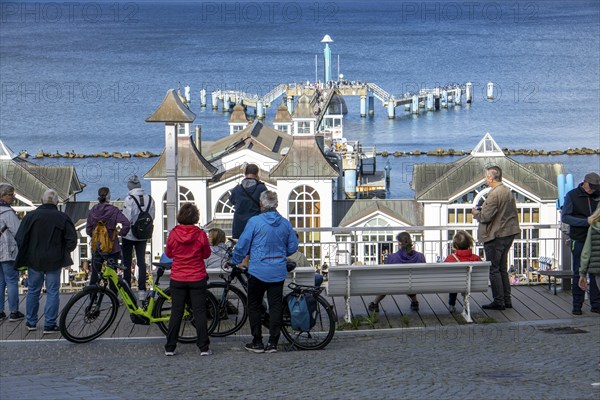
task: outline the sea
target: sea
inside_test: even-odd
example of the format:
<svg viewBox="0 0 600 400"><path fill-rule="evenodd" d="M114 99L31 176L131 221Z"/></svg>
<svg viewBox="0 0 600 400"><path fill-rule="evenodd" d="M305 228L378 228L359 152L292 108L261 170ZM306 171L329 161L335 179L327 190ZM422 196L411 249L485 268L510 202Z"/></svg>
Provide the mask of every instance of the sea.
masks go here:
<svg viewBox="0 0 600 400"><path fill-rule="evenodd" d="M203 140L213 141L228 134L229 114L209 107L200 109L199 90L233 89L263 95L281 83L324 80L323 36L332 37L332 75L350 81L373 82L395 96L439 85L472 82L475 91L472 104L413 115L398 106L395 119L389 119L380 101L376 99L374 117L360 118L358 97L346 97L349 111L344 120L344 137L386 152L441 149L472 150L488 131L501 148L551 150L600 146L600 1L525 1L308 1L190 1L0 2L0 139L14 151L76 153L163 151L165 126L145 122L171 88L191 87L190 109L197 115L193 125L201 125ZM44 158L30 161L44 165L73 165L86 186L78 200L94 200L99 186L110 186L114 199L125 196L128 175L143 175L157 159ZM392 198L414 198L410 184L414 164L453 162L458 157L377 157L378 170L389 160L392 179L388 195ZM588 171L600 171L600 155L562 156L513 156L519 162L562 163L578 183ZM494 99L486 99L485 85L494 82ZM271 124L279 99L267 111L267 123Z"/></svg>

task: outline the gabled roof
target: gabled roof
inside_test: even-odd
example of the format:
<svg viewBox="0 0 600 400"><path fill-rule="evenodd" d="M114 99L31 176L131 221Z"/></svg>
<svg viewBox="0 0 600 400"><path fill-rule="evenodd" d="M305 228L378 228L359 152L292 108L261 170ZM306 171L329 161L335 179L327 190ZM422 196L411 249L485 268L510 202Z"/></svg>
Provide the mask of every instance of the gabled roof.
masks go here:
<svg viewBox="0 0 600 400"><path fill-rule="evenodd" d="M333 203L333 226L338 226L343 227L350 226L364 218L377 212L381 213L412 226L423 226L422 206L415 200L393 200L371 199L360 199L358 200L335 200Z"/></svg>
<svg viewBox="0 0 600 400"><path fill-rule="evenodd" d="M19 194L34 203L40 204L43 193L50 188L56 190L59 198L59 202L65 202L72 196L82 191L86 185L80 181L73 166L43 166L34 164L18 157L14 157L14 153L0 140L0 180L11 184Z"/></svg>
<svg viewBox="0 0 600 400"><path fill-rule="evenodd" d="M339 174L336 168L326 158L318 146L314 136L295 136L292 145L288 152L276 166L270 171L270 176L275 179L306 178L338 178Z"/></svg>
<svg viewBox="0 0 600 400"><path fill-rule="evenodd" d="M238 166L217 174L213 176L210 180L209 187L214 186L219 183L236 177L240 178L244 178L244 171L245 165L242 167ZM259 168L259 175L258 173L259 180L263 182L268 183L274 186L277 184L275 179L274 179L269 176L269 172Z"/></svg>
<svg viewBox="0 0 600 400"><path fill-rule="evenodd" d="M178 178L210 178L216 173L218 169L205 159L196 148L191 136L186 138L181 136L178 140L177 163L177 172ZM159 158L143 177L151 179L156 178L166 178L166 157L164 149Z"/></svg>
<svg viewBox="0 0 600 400"><path fill-rule="evenodd" d="M471 152L471 155L475 157L483 157L500 156L504 156L504 153L492 137L488 131L484 136Z"/></svg>
<svg viewBox="0 0 600 400"><path fill-rule="evenodd" d="M470 155L450 164L415 164L413 172L413 180L411 184L416 193L416 199L420 201L447 201L466 191L471 187L483 180L486 167L495 165L501 167L503 174L503 179L513 183L543 200L552 200L557 198L558 192L556 178L563 170L563 164L541 163L533 163L521 164L506 156L497 156L487 157Z"/></svg>
<svg viewBox="0 0 600 400"><path fill-rule="evenodd" d="M204 142L201 150L204 157L212 162L219 159L224 156L240 150L246 148L276 160L281 158L280 154L282 149L291 145L292 141L292 137L286 133L265 125L260 120L255 120L252 124L242 130L231 135L226 136L210 144Z"/></svg>

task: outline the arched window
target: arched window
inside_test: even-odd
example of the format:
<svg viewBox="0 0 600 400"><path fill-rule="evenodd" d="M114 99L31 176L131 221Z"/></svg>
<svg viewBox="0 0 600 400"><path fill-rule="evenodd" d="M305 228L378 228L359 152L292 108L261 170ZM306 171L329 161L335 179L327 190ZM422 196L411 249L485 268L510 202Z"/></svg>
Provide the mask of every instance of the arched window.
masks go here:
<svg viewBox="0 0 600 400"><path fill-rule="evenodd" d="M167 220L167 193L165 192L162 202L163 222L163 250L166 245L168 235ZM179 186L179 206L186 203L190 203L195 204L194 197L192 193L187 187Z"/></svg>
<svg viewBox="0 0 600 400"><path fill-rule="evenodd" d="M363 257L365 264L383 264L388 254L393 253L394 235L392 231L381 231L376 229L372 231L362 231L362 240L358 240L362 243ZM387 227L391 226L388 221L380 217L375 217L367 222L363 227L372 227L376 228L383 227Z"/></svg>
<svg viewBox="0 0 600 400"><path fill-rule="evenodd" d="M317 228L321 226L320 209L320 197L317 191L313 188L306 185L295 187L290 194L288 201L288 216L291 223L294 228ZM303 252L309 261L315 266L320 264L321 260L320 232L309 232L298 232L299 238L299 251Z"/></svg>
<svg viewBox="0 0 600 400"><path fill-rule="evenodd" d="M229 190L220 197L217 203L215 210L215 216L219 218L233 218L234 208L233 204L230 202L231 190Z"/></svg>

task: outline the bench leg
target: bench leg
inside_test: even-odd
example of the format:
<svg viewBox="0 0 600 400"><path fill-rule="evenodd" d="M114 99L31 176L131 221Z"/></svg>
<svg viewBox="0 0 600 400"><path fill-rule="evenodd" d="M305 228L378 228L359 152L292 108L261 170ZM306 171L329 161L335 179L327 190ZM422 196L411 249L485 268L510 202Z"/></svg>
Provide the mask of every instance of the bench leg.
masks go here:
<svg viewBox="0 0 600 400"><path fill-rule="evenodd" d="M462 313L463 318L465 319L467 323L472 323L473 321L471 317L470 308L470 294L468 293L464 293L463 296L464 301L464 305Z"/></svg>
<svg viewBox="0 0 600 400"><path fill-rule="evenodd" d="M345 322L350 323L351 321L351 316L350 299L349 297L345 297L345 314L344 316Z"/></svg>

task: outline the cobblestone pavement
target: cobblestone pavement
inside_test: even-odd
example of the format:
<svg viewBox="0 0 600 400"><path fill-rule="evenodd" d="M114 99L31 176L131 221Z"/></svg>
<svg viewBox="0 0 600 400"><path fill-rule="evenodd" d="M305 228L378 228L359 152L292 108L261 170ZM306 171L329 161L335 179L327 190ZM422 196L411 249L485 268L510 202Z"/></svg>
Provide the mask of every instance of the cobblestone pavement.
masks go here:
<svg viewBox="0 0 600 400"><path fill-rule="evenodd" d="M77 345L61 340L0 342L0 399L62 399L233 399L294 399L307 398L330 399L594 399L600 398L600 373L597 368L600 357L600 320L596 317L589 318L531 323L502 323L416 329L338 332L329 346L323 351L303 352L285 352L282 339L279 352L274 354L250 354L242 349L244 338L212 339L213 356L201 358L195 345L179 345L176 357L165 357L163 353L164 338L98 340L88 344Z"/></svg>

